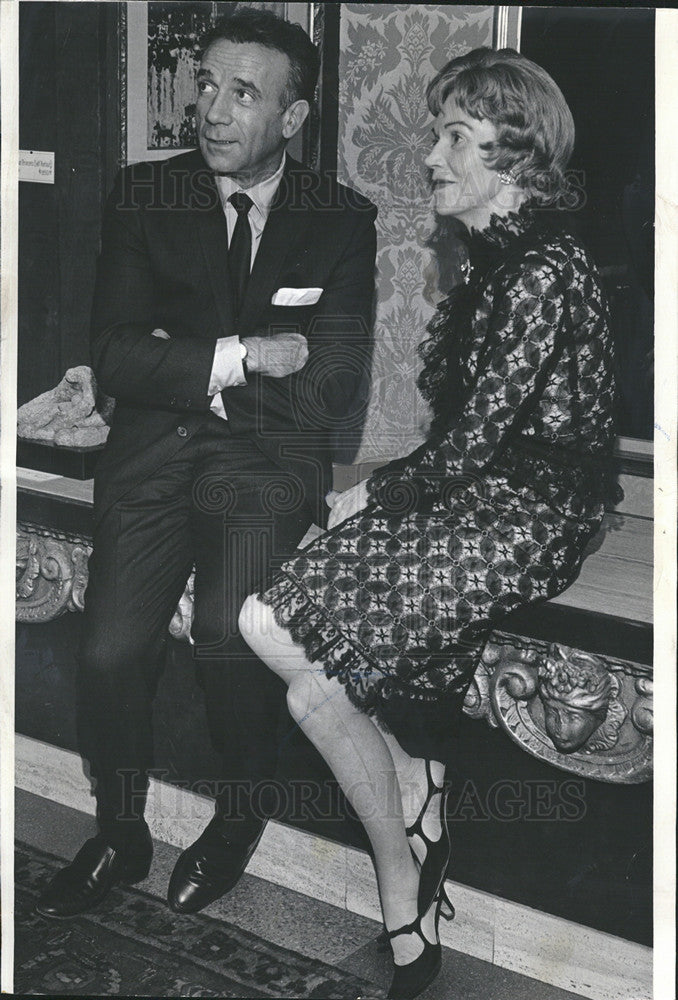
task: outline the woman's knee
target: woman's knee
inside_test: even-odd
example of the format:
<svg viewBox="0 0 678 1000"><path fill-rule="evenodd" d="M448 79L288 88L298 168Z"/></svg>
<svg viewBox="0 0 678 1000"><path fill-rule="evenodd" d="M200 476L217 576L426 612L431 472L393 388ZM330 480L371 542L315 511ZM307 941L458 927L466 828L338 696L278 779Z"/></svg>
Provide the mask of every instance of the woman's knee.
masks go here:
<svg viewBox="0 0 678 1000"><path fill-rule="evenodd" d="M289 683L287 691L287 704L289 713L296 722L300 722L307 718L326 698L320 696L320 690L316 679L311 673L304 671L299 671Z"/></svg>
<svg viewBox="0 0 678 1000"><path fill-rule="evenodd" d="M239 631L245 640L255 651L262 647L265 637L271 633L271 627L273 620L272 610L255 595L250 595L245 600L240 611L238 621Z"/></svg>

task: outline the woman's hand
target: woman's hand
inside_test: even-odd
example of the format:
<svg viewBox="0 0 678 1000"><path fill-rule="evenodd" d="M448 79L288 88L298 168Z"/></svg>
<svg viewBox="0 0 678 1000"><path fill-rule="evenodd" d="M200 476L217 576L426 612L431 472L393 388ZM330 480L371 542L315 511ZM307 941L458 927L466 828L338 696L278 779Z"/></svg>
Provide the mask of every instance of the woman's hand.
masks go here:
<svg viewBox="0 0 678 1000"><path fill-rule="evenodd" d="M333 528L354 514L365 508L368 502L367 480L363 480L346 491L341 492L331 491L326 498L331 510L328 522L328 529Z"/></svg>

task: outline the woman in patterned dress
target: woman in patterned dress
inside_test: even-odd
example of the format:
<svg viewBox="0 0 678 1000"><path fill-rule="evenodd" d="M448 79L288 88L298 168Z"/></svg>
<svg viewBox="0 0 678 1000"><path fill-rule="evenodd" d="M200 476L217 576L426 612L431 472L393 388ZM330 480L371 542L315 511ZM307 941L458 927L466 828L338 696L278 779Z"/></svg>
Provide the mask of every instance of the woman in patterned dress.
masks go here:
<svg viewBox="0 0 678 1000"><path fill-rule="evenodd" d="M574 125L563 95L546 72L513 50L479 49L450 61L427 88L435 142L425 164L431 169L436 213L462 221L470 233L467 276L439 306L422 347L424 366L417 385L434 410L430 436L411 454L387 465L336 500L327 532L287 561L265 594L247 598L239 626L251 647L288 685L289 711L326 760L363 823L372 845L385 925L393 948L395 972L389 998L416 997L435 976L441 964L437 925L444 897L442 887L450 850L446 824L444 777L456 721L487 637L514 608L556 596L576 579L586 544L597 531L614 488L609 462L614 436L612 342L603 292L590 256L576 239L551 223L543 209L567 194L564 172L573 147Z"/></svg>

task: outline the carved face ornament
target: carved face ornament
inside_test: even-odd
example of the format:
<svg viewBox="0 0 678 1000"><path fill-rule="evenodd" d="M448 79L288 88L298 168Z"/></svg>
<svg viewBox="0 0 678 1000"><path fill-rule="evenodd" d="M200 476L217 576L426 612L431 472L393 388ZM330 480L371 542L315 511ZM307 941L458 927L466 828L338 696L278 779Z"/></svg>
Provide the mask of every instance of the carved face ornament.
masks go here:
<svg viewBox="0 0 678 1000"><path fill-rule="evenodd" d="M542 700L544 707L545 728L556 749L563 753L571 753L579 749L586 743L603 721L600 716L587 709L574 707L557 699L547 699L542 694Z"/></svg>
<svg viewBox="0 0 678 1000"><path fill-rule="evenodd" d="M554 745L560 752L571 753L583 747L606 718L612 693L612 681L602 661L593 655L564 649L553 643L547 662L540 668L538 692L544 708L544 722L545 728Z"/></svg>

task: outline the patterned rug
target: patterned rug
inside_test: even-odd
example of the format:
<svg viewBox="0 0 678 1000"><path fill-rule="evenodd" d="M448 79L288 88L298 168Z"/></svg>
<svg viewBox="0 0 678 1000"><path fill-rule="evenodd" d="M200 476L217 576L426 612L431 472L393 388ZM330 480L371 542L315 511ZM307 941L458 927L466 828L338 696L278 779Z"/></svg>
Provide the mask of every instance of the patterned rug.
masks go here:
<svg viewBox="0 0 678 1000"><path fill-rule="evenodd" d="M180 916L172 913L162 900L132 887L116 888L98 910L66 921L47 920L32 912L36 899L46 880L63 864L62 860L20 843L16 849L15 928L15 990L17 994L50 996L110 995L125 996L249 998L304 998L349 1000L360 994L376 997L385 995L373 985L336 968L268 942L247 931L205 915Z"/></svg>

